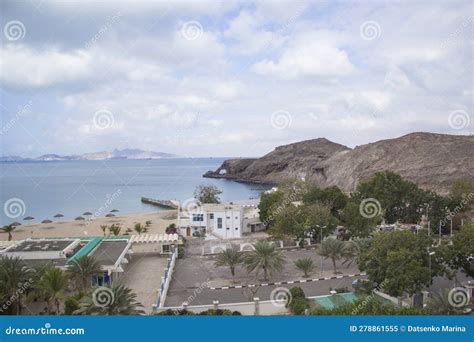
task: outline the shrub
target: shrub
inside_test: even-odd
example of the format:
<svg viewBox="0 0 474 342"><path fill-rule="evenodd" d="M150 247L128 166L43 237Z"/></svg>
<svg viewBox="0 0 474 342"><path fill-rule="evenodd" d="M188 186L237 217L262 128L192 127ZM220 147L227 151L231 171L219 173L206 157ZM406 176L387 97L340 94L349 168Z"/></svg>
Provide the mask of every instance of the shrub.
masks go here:
<svg viewBox="0 0 474 342"><path fill-rule="evenodd" d="M305 312L305 310L310 308L310 303L308 299L306 297L304 292L302 288L298 287L294 287L290 289L291 299L292 300L288 302L286 306L290 311L292 314L297 315L303 315Z"/></svg>
<svg viewBox="0 0 474 342"><path fill-rule="evenodd" d="M176 234L177 232L176 224L173 223L167 226L165 230L166 234Z"/></svg>

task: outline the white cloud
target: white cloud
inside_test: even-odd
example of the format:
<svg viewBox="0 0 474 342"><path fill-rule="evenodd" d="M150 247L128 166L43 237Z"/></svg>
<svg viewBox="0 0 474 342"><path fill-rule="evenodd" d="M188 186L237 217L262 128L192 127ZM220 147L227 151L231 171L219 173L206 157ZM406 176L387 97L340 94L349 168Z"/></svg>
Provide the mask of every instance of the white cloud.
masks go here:
<svg viewBox="0 0 474 342"><path fill-rule="evenodd" d="M302 34L294 38L290 42L284 49L277 61L270 60L266 59L257 63L253 66L253 70L259 74L270 75L283 79L295 79L308 76L343 76L352 73L355 69L349 59L348 53L344 49L337 46L339 38L335 35L326 31L317 31Z"/></svg>

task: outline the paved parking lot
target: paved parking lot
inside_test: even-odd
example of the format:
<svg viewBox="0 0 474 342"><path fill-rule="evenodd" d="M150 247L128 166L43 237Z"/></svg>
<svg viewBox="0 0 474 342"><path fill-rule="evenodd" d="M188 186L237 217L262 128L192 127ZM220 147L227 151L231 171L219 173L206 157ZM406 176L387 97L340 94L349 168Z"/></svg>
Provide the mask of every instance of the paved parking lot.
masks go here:
<svg viewBox="0 0 474 342"><path fill-rule="evenodd" d="M323 261L322 273L320 267L321 259L314 249L307 250L303 249L283 251L286 258L286 263L282 273L274 275L267 281L248 274L243 267L238 267L236 271L236 283L232 283L230 272L227 267L214 267L214 257L192 256L177 260L175 269L166 300L166 306L179 306L185 301L192 301L189 305L212 304L213 300L218 300L222 303L241 302L248 301L250 297L257 296L262 300L268 300L273 289L279 286L290 288L294 286L302 287L307 296L328 295L331 288L346 287L351 288L351 284L354 278L348 278L325 280L300 284L275 285L256 288L254 293L244 285L291 281L303 279L302 274L294 265L294 261L300 258L311 258L316 266L310 278L331 277L335 276L332 267L332 263L329 259ZM338 264L338 271L343 272L336 276L353 274L359 272L355 264L348 266ZM233 286L244 286L244 288L216 289L210 289Z"/></svg>

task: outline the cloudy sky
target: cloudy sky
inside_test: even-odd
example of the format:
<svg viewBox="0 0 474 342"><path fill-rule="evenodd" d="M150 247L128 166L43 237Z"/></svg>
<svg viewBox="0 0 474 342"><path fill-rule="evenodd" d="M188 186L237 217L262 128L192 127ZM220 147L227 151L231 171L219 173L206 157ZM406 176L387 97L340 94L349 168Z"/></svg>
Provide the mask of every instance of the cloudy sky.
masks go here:
<svg viewBox="0 0 474 342"><path fill-rule="evenodd" d="M1 155L33 156L48 153L71 154L131 147L190 156L259 156L282 144L320 137L351 146L419 131L459 134L473 134L473 3L469 1L353 1L304 1L216 2L83 1L63 3L43 0L21 1L1 1L1 47L0 70L1 94Z"/></svg>

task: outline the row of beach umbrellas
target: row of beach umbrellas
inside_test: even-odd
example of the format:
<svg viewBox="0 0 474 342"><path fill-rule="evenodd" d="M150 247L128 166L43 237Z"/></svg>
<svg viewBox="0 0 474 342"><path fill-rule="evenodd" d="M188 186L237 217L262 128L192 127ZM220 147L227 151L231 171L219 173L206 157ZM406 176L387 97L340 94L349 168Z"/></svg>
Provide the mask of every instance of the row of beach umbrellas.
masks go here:
<svg viewBox="0 0 474 342"><path fill-rule="evenodd" d="M79 216L74 219L77 221L85 220L84 216L90 216L94 214L92 213L87 211L82 214L83 216ZM115 217L114 213L119 212L119 210L115 209L114 209L109 212L105 217ZM35 218L31 216L27 216L22 220L29 221L35 219ZM40 222L44 224L50 223L54 222L48 219L46 219ZM60 218L64 217L64 215L59 213L55 215L54 214L54 218ZM13 222L12 225L15 226L19 226L22 224L19 222Z"/></svg>

